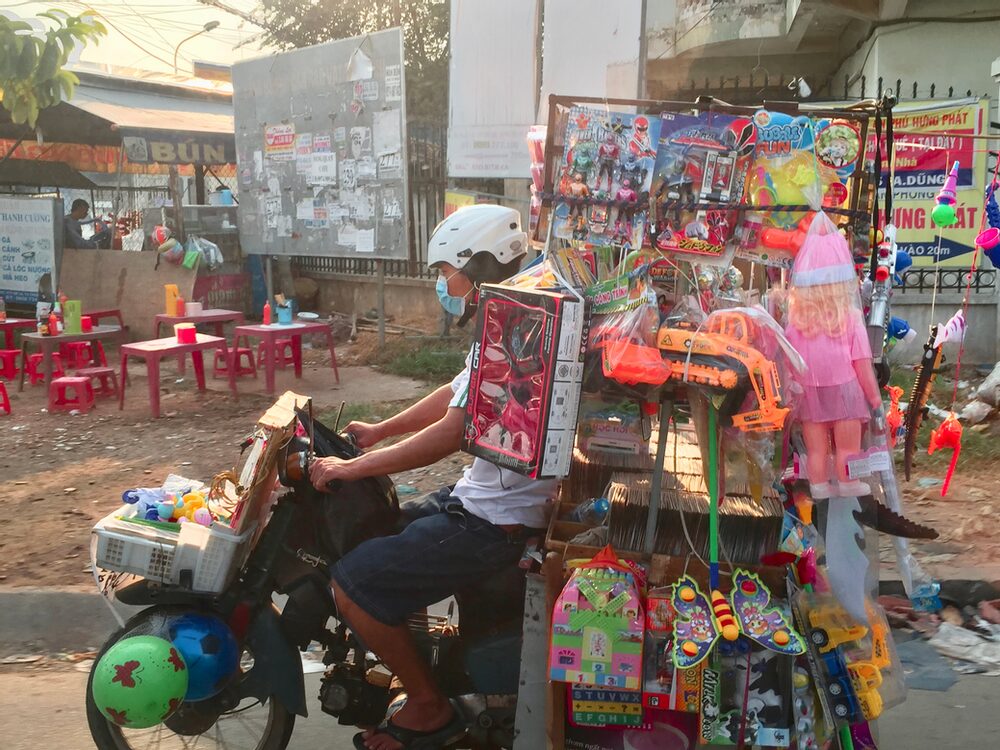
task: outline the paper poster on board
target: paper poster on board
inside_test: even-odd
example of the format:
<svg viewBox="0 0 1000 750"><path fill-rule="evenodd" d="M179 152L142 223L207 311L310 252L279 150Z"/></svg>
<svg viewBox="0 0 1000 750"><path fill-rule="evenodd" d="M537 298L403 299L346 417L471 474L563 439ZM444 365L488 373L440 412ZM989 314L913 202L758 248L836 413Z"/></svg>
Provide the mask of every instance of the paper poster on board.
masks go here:
<svg viewBox="0 0 1000 750"><path fill-rule="evenodd" d="M368 127L360 126L358 127L352 127L350 131L350 149L351 155L354 159L358 159L365 155L370 155L372 151L371 136L371 129Z"/></svg>
<svg viewBox="0 0 1000 750"><path fill-rule="evenodd" d="M388 102L394 102L401 101L402 97L402 87L401 82L402 78L401 71L401 65L387 65L385 75L384 99Z"/></svg>
<svg viewBox="0 0 1000 750"><path fill-rule="evenodd" d="M401 137L400 112L397 108L373 113L373 149L376 157L401 151Z"/></svg>
<svg viewBox="0 0 1000 750"><path fill-rule="evenodd" d="M270 125L265 128L265 143L264 156L274 161L292 161L295 157L295 124L283 124Z"/></svg>
<svg viewBox="0 0 1000 750"><path fill-rule="evenodd" d="M309 175L309 182L313 185L337 185L337 156L335 152L315 152L312 154L311 171Z"/></svg>

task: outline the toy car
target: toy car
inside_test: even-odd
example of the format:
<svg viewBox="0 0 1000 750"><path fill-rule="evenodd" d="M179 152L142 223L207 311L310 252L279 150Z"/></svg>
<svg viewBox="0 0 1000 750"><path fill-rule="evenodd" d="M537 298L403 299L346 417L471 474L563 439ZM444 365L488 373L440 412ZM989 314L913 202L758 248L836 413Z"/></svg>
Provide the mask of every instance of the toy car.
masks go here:
<svg viewBox="0 0 1000 750"><path fill-rule="evenodd" d="M856 699L851 679L842 656L837 650L833 649L823 653L821 658L827 673L827 678L825 687L829 708L836 718L853 722L861 715L861 710Z"/></svg>
<svg viewBox="0 0 1000 750"><path fill-rule="evenodd" d="M808 618L810 628L808 636L812 644L816 646L820 654L825 654L843 644L862 639L867 635L868 631L867 627L853 623L837 605L825 605L816 607L809 611Z"/></svg>

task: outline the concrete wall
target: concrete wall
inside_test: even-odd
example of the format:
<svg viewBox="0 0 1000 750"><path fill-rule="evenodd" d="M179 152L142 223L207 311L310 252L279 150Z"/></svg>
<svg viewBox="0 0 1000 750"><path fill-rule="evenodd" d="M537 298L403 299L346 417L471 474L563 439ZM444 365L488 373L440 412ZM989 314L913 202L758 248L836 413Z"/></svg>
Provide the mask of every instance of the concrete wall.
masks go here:
<svg viewBox="0 0 1000 750"><path fill-rule="evenodd" d="M996 86L991 75L991 64L997 55L997 40L1000 36L1000 21L981 21L973 23L908 23L877 29L872 38L844 63L834 77L834 81L842 81L845 73L853 77L860 73L866 76L868 96L874 96L878 76L884 77L884 86L894 86L897 78L903 81L903 96L909 99L913 80L918 82L918 97L928 97L931 83L936 84L935 98L946 98L948 86L955 86L955 96L964 96L966 90L971 89L974 95L995 95ZM1000 7L996 0L965 0L954 4L948 15L959 15L975 11L996 15ZM910 2L907 16L940 16L941 4Z"/></svg>
<svg viewBox="0 0 1000 750"><path fill-rule="evenodd" d="M917 330L917 338L908 344L900 342L892 352L892 361L896 363L916 363L920 358L930 325L934 322L944 324L962 307L963 294L956 292L938 292L934 309L934 320L931 319L931 297L930 293L910 294L901 294L897 291L892 298L892 315L907 320L912 329ZM962 357L963 367L985 364L992 365L1000 359L1000 319L1000 296L995 293L972 294L966 317L967 325L965 348ZM945 355L953 368L957 353L957 344L945 345Z"/></svg>
<svg viewBox="0 0 1000 750"><path fill-rule="evenodd" d="M386 278L385 305L386 315L400 322L413 321L420 319L436 323L442 317L442 311L434 290L434 281L421 279L402 279ZM359 275L346 275L333 278L313 277L319 286L319 301L318 310L323 313L332 310L348 314L356 313L360 316L377 307L377 285L374 277Z"/></svg>

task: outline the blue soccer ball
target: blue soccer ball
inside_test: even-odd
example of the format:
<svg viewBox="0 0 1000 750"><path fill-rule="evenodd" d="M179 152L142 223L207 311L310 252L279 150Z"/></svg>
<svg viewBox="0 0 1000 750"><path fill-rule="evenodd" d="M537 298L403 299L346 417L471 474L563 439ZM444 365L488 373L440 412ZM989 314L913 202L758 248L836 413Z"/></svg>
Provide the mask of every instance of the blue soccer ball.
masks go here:
<svg viewBox="0 0 1000 750"><path fill-rule="evenodd" d="M239 667L240 647L227 624L217 617L194 613L181 616L171 621L169 628L169 639L181 653L188 668L188 688L184 700L190 702L204 700L218 693Z"/></svg>

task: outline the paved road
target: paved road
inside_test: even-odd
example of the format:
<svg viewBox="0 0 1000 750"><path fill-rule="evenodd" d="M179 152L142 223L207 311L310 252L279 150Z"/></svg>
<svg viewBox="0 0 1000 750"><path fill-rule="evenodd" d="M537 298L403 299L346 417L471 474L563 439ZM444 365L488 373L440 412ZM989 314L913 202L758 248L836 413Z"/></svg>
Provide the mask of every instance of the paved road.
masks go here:
<svg viewBox="0 0 1000 750"><path fill-rule="evenodd" d="M880 723L880 750L931 750L939 748L961 748L965 750L993 750L1000 735L1000 714L996 704L997 678L965 676L947 693L911 691L905 704L889 712ZM92 750L83 709L83 695L87 675L77 672L19 672L0 674L0 747L4 750ZM298 722L289 750L351 750L353 729L340 727L332 718L321 713L316 705L315 714ZM307 693L311 701L315 698L319 675L307 675Z"/></svg>

